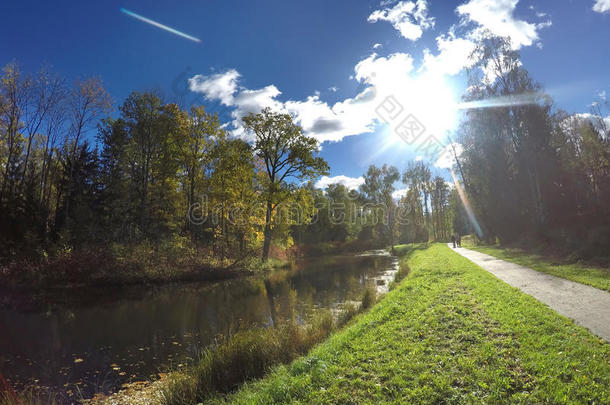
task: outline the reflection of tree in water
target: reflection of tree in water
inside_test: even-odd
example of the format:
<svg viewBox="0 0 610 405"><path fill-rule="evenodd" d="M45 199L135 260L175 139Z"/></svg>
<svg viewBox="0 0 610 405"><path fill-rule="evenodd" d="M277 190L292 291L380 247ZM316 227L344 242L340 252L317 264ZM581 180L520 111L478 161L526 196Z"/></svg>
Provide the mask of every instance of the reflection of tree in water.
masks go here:
<svg viewBox="0 0 610 405"><path fill-rule="evenodd" d="M72 303L62 301L62 305L52 305L52 310L45 309L26 313L15 311L0 311L0 324L12 325L0 338L0 354L11 361L0 364L1 372L25 379L31 376L61 389L66 382L88 381L91 386L115 388L135 374L138 378L147 378L169 364L175 366L185 356L194 356L202 348L252 326L270 326L289 318L305 324L319 308L331 309L348 300L359 300L366 285L372 282L372 277L387 269L391 261L387 258L343 256L299 261L291 269L274 271L268 274L210 284L187 283L153 287L125 289L125 297L116 297L117 292L113 290L114 300L89 300L82 306L82 296ZM15 357L18 353L21 359L31 359L36 367L29 366L26 361ZM83 362L75 363L74 358L82 358ZM118 370L110 366L116 363Z"/></svg>

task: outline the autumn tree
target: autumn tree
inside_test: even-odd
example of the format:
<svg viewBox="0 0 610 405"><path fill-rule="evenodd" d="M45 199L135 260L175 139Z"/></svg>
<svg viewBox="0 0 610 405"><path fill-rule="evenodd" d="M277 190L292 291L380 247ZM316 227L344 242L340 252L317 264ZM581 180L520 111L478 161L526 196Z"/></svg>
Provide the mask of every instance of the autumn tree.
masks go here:
<svg viewBox="0 0 610 405"><path fill-rule="evenodd" d="M246 130L254 134L255 138L253 149L257 157L263 161L265 177L262 185L265 201L266 212L265 217L264 240L262 256L263 262L268 259L273 233L272 223L275 210L279 204L287 199L294 187L290 182L296 180L303 181L327 173L329 168L327 163L321 158L317 156L318 145L315 139L304 135L302 128L293 122L292 118L289 114L277 113L266 107L261 113L256 114L252 113L243 118Z"/></svg>

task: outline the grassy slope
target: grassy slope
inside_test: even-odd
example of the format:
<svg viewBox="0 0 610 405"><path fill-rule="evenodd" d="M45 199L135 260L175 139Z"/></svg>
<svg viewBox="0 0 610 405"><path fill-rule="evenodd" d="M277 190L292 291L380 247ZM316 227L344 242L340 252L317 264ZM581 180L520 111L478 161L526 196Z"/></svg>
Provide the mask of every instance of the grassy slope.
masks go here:
<svg viewBox="0 0 610 405"><path fill-rule="evenodd" d="M405 255L400 264L411 268L411 274L369 312L357 318L355 322L289 366L276 367L267 378L249 384L228 398L211 401L249 404L256 403L331 403L344 404L367 403L543 403L607 403L610 399L610 346L532 298L505 284L442 245L435 245L430 248L417 250L411 255Z"/></svg>
<svg viewBox="0 0 610 405"><path fill-rule="evenodd" d="M476 245L468 243L462 243L464 247L490 255L500 259L526 266L539 271L570 280L589 285L603 290L610 291L610 269L573 263L574 264L561 263L539 255L526 252L518 249L504 248L498 246L480 245Z"/></svg>

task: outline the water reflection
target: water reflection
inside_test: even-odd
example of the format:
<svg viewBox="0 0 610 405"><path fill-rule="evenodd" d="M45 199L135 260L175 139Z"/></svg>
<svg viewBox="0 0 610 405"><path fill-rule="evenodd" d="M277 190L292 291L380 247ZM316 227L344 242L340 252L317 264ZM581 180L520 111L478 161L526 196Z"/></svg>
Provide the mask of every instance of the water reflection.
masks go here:
<svg viewBox="0 0 610 405"><path fill-rule="evenodd" d="M157 373L168 368L183 367L201 348L245 328L270 325L289 317L305 322L319 307L337 311L344 303L359 300L365 288L375 286L379 292L384 293L397 267L396 260L382 251L353 256L336 256L298 261L289 269L276 271L264 277L253 277L208 284L197 283L109 290L82 291L73 297L45 297L41 306L0 310L0 371L16 389L26 383L50 387L72 393L79 391L86 397L98 391L111 392L127 381L155 377Z"/></svg>

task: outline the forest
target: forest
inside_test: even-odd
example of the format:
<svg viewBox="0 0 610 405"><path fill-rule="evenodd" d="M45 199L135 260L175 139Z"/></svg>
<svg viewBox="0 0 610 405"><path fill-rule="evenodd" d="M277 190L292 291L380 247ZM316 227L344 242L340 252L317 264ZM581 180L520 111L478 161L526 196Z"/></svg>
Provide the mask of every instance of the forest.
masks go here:
<svg viewBox="0 0 610 405"><path fill-rule="evenodd" d="M319 155L320 146L288 114L267 109L251 113L242 119L254 142L247 142L227 132L217 113L201 105L182 108L156 91L134 91L115 109L100 79L92 77L69 83L47 67L26 75L16 61L3 67L0 85L0 260L4 282L19 285L36 285L44 281L58 284L124 277L131 272L155 272L153 277L170 278L175 269L212 269L258 268L270 258L334 250L359 250L405 243L449 240L452 234L475 234L481 241L530 247L547 246L578 259L606 260L610 243L610 131L602 117L603 103L594 104L591 115L572 115L557 108L541 86L531 77L507 38L489 37L480 42L475 52L477 63L469 72L469 87L462 101L474 106L466 111L459 129L451 137L464 151L454 156L453 182L439 176L432 162L404 162L404 167L370 166L364 175L364 184L353 191L338 183L323 190L314 187L315 180L329 172L329 166ZM393 196L400 182L408 188L398 199ZM499 99L491 105L476 102Z"/></svg>

